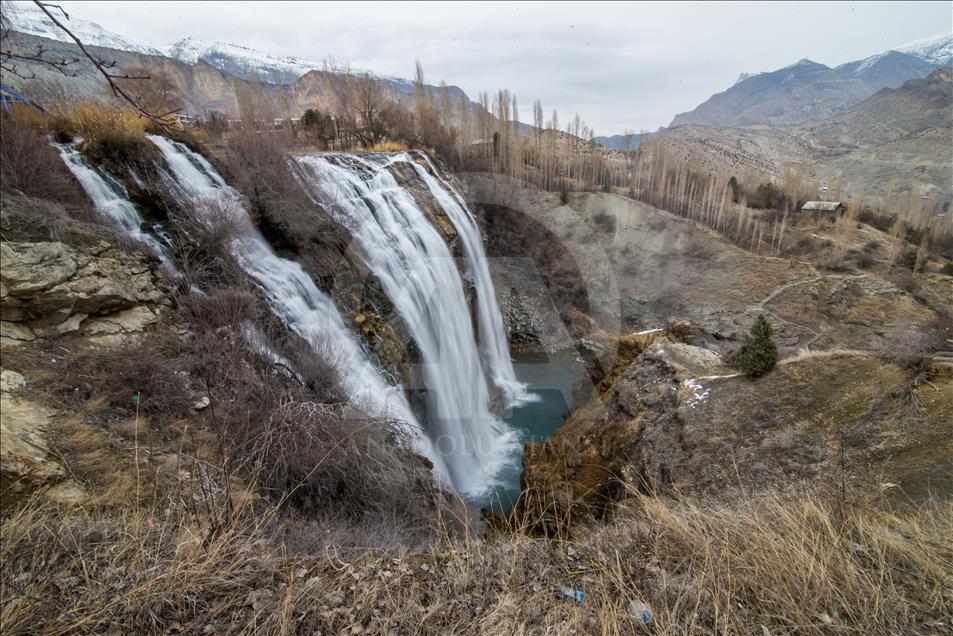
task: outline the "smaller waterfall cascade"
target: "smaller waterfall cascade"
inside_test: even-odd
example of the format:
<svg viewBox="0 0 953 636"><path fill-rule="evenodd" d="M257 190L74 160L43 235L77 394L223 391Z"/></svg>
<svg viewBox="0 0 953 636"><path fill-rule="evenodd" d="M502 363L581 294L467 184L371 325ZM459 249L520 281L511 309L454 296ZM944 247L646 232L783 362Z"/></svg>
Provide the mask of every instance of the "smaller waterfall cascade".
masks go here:
<svg viewBox="0 0 953 636"><path fill-rule="evenodd" d="M494 487L503 468L516 457L517 436L489 410L490 393L475 336L460 274L445 242L409 191L401 186L387 167L395 161L414 161L409 155L356 155L335 153L294 157L301 180L313 198L350 231L359 244L365 262L382 285L412 335L421 355L420 367L427 391L428 431L440 451L447 457L447 467L456 490L474 498ZM442 193L464 229L465 241L480 241L475 226L452 196L434 181L431 187ZM484 273L481 304L489 308L485 293L493 294L488 272ZM513 377L509 398L516 399L522 389ZM473 244L466 248L471 255L479 254Z"/></svg>
<svg viewBox="0 0 953 636"><path fill-rule="evenodd" d="M106 217L119 229L144 244L167 264L170 262L166 248L150 234L142 230L143 220L136 208L130 200L124 186L112 176L93 168L77 148L81 140L68 144L54 144L69 169L79 182L92 201L97 211Z"/></svg>
<svg viewBox="0 0 953 636"><path fill-rule="evenodd" d="M388 385L367 358L354 337L344 323L332 300L319 290L298 263L277 256L251 222L244 201L238 192L227 185L211 164L203 157L181 144L160 136L148 135L149 139L160 149L170 169L181 199L199 213L217 206L220 211L227 211L243 228L233 240L230 250L240 265L262 288L274 312L294 331L311 344L316 353L332 363L339 372L343 386L353 400L372 414L401 421L415 450L433 462L435 473L442 479L448 479L447 466L417 421L400 388Z"/></svg>

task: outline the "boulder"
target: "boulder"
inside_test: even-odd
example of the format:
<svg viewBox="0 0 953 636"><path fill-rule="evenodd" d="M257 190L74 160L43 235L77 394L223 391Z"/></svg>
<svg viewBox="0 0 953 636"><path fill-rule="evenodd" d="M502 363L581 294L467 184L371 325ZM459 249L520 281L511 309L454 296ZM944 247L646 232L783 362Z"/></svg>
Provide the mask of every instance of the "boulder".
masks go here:
<svg viewBox="0 0 953 636"><path fill-rule="evenodd" d="M0 343L10 345L19 345L28 342L34 341L37 337L33 330L26 326L18 323L7 321L0 321Z"/></svg>

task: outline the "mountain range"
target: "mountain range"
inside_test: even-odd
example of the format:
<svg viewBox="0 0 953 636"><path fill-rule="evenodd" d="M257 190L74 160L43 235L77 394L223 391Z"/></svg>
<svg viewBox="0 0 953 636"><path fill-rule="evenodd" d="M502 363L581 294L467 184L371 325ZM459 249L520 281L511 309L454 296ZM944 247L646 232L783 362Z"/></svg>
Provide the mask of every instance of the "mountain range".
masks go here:
<svg viewBox="0 0 953 636"><path fill-rule="evenodd" d="M953 199L953 173L950 168L953 124L953 64L932 71L928 77L912 79L897 88L885 88L830 118L794 127L749 126L745 127L686 125L667 128L650 136L652 142L663 146L670 156L704 171L739 177L749 183L780 179L786 167L793 167L819 183L839 183L845 192L873 200L906 191L917 195L937 196L944 202Z"/></svg>
<svg viewBox="0 0 953 636"><path fill-rule="evenodd" d="M410 96L413 92L413 82L408 79L384 75L361 69L333 67L326 63L289 56L280 56L232 43L200 40L187 37L166 46L157 46L110 31L92 21L71 17L67 23L70 29L87 45L147 56L168 58L194 66L201 62L243 80L259 80L266 83L280 85L292 85L311 71L346 72L372 78L381 81L397 94ZM11 12L4 6L8 28L19 33L64 43L72 44L71 38L59 28L38 8L30 4L20 4ZM452 101L468 99L463 90L456 86L449 86L448 90Z"/></svg>
<svg viewBox="0 0 953 636"><path fill-rule="evenodd" d="M608 136L599 136L593 137L593 141L598 144L614 150L625 151L634 150L638 145L641 134L635 133L630 134L619 134Z"/></svg>
<svg viewBox="0 0 953 636"><path fill-rule="evenodd" d="M953 61L953 35L945 33L920 40L859 60L843 64L834 68L806 59L778 70L755 74L742 74L733 86L714 95L691 111L675 115L670 127L692 124L707 126L758 126L791 127L831 118L885 88L898 88L908 80L926 77L934 70Z"/></svg>

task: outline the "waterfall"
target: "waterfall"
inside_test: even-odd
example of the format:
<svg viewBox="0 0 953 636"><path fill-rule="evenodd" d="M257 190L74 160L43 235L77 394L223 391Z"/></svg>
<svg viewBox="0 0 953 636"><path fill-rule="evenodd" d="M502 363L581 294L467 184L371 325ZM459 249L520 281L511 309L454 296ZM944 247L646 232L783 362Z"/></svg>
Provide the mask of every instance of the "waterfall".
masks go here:
<svg viewBox="0 0 953 636"><path fill-rule="evenodd" d="M334 153L295 157L303 183L314 199L326 207L336 220L346 226L360 246L366 263L380 282L413 336L421 355L421 369L427 391L428 431L445 458L453 483L459 492L473 497L483 494L496 483L499 473L516 454L517 438L489 409L490 393L477 344L460 274L446 244L412 196L386 168L395 161L413 161L409 155L353 155ZM475 227L458 204L450 205L450 195L434 183L458 218L469 240L480 241ZM485 296L493 291L488 273L481 283L481 306L491 307ZM466 248L474 264L480 256L473 244ZM515 398L521 391L511 386L510 397ZM499 357L492 345L490 358Z"/></svg>
<svg viewBox="0 0 953 636"><path fill-rule="evenodd" d="M434 176L437 172L425 155L419 155L425 159L433 174L410 157L406 158L451 220L462 243L467 270L474 283L476 293L480 348L494 383L503 395L508 406L512 407L538 399L535 395L528 392L525 385L517 380L511 358L501 313L498 305L485 251L476 221L462 199L448 183Z"/></svg>
<svg viewBox="0 0 953 636"><path fill-rule="evenodd" d="M166 250L153 236L142 230L143 220L134 205L129 199L124 186L113 177L92 167L77 148L82 140L77 140L70 144L54 144L69 169L79 182L92 201L96 210L110 221L118 228L136 240L143 243L167 265L171 263Z"/></svg>
<svg viewBox="0 0 953 636"><path fill-rule="evenodd" d="M448 474L443 460L417 421L400 388L388 385L365 356L354 336L346 326L331 299L319 290L298 263L278 257L252 224L244 201L238 192L228 186L207 160L183 145L160 136L148 135L149 139L159 148L172 172L173 184L184 205L200 214L216 209L227 212L240 227L230 246L231 252L245 272L257 282L265 294L273 311L288 327L307 341L319 356L330 362L339 373L342 386L353 401L371 414L401 421L415 450L432 461L438 477L445 480Z"/></svg>

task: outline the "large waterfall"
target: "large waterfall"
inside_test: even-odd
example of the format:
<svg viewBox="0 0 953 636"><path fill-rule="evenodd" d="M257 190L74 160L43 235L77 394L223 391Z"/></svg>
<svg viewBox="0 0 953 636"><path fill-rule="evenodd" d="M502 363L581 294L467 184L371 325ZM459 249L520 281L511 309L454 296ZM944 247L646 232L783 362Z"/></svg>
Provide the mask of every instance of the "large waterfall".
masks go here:
<svg viewBox="0 0 953 636"><path fill-rule="evenodd" d="M420 353L419 375L427 402L427 423L420 425L400 387L390 385L370 361L353 333L345 324L332 300L320 290L298 263L277 256L251 222L244 197L228 185L204 157L164 137L149 134L148 138L162 152L168 171L164 170L174 195L188 212L209 223L226 222L235 228L229 249L241 267L262 289L273 311L289 328L309 342L317 354L335 366L351 399L370 413L400 421L413 449L433 461L435 474L469 497L481 497L496 485L500 476L517 455L518 437L501 422L490 407L498 396L509 407L533 399L515 376L479 230L462 199L425 158L408 154L368 155L329 154L298 157L293 162L307 192L352 233L365 260L410 331ZM98 211L171 264L169 253L153 234L143 230L143 221L120 181L91 166L73 144L57 146L64 160L89 195ZM389 168L396 162L408 163L456 229L464 254L465 269L475 288L475 331L460 272L445 242L411 193L399 184Z"/></svg>
<svg viewBox="0 0 953 636"><path fill-rule="evenodd" d="M183 145L160 136L149 135L149 139L160 149L172 173L179 196L188 208L200 214L209 212L226 213L242 228L232 240L230 250L243 269L261 286L274 312L294 331L311 344L315 351L339 370L343 386L353 400L376 415L392 418L404 423L405 432L410 436L415 450L433 461L435 472L445 479L448 475L445 462L414 416L400 388L388 385L364 355L330 298L320 291L298 263L277 256L251 222L243 199L235 190L228 186L207 160Z"/></svg>
<svg viewBox="0 0 953 636"><path fill-rule="evenodd" d="M450 185L434 176L436 172L426 155L420 154L434 174L412 159L401 156L400 160L410 160L418 175L453 223L463 246L467 270L473 280L476 293L480 347L494 383L503 394L509 407L515 406L537 398L528 392L525 385L517 380L510 355L509 347L483 244L476 221L463 201Z"/></svg>
<svg viewBox="0 0 953 636"><path fill-rule="evenodd" d="M313 198L350 231L360 246L364 259L401 315L419 349L428 405L428 431L446 460L453 483L459 491L473 496L484 492L515 454L516 436L490 410L491 395L476 340L460 274L446 244L408 190L400 186L388 166L401 161L416 165L410 155L355 155L334 153L296 157L303 183ZM479 320L485 331L498 334L496 344L489 344L490 369L512 403L525 396L525 390L515 379L507 350L499 351L498 342L504 342L501 320L495 332L494 318L487 315L494 306L487 298L494 293L489 277L475 225L463 209L439 183L424 171L419 173L459 230L471 267L477 278L480 311Z"/></svg>
<svg viewBox="0 0 953 636"><path fill-rule="evenodd" d="M54 144L69 169L79 182L92 201L96 210L129 236L143 243L165 262L169 263L166 249L150 234L142 230L143 220L130 200L124 186L112 176L91 166L77 148L82 140L78 140L70 144Z"/></svg>

